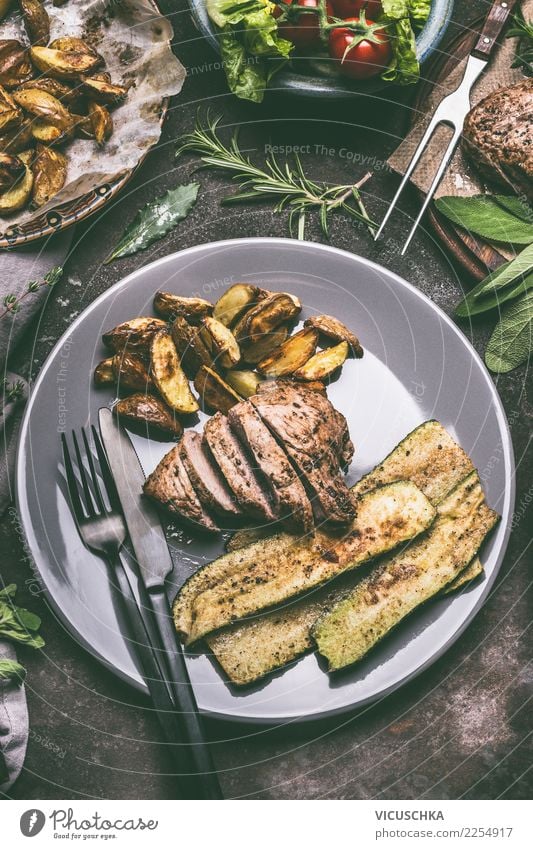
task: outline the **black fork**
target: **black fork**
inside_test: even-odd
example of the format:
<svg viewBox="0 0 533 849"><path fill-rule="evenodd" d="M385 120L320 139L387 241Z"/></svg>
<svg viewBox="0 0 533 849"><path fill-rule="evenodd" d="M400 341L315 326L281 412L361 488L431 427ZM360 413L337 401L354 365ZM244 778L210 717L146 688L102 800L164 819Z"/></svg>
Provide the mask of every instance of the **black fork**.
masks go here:
<svg viewBox="0 0 533 849"><path fill-rule="evenodd" d="M81 428L81 439L72 431L72 452L65 434L61 435L67 486L74 518L82 541L92 551L105 559L117 584L123 603L132 643L155 709L177 768L177 776L183 798L193 799L204 798L204 791L190 759L190 745L183 732L162 666L150 635L150 621L147 605L138 606L129 575L120 557L120 553L128 535L115 485L98 432L93 425L91 429L96 458L92 450L85 428Z"/></svg>

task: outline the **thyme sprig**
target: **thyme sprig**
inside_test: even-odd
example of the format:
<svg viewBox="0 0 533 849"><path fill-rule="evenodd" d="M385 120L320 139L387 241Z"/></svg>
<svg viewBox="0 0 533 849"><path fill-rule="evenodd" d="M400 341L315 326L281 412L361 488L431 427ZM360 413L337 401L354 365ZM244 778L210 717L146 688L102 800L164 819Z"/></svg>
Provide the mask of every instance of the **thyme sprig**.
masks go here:
<svg viewBox="0 0 533 849"><path fill-rule="evenodd" d="M49 271L44 277L42 281L33 280L29 282L26 289L21 295L7 294L1 302L4 308L0 313L0 320L9 314L16 314L20 308L21 303L29 296L36 293L44 287L52 287L61 278L63 271L62 267L56 266Z"/></svg>
<svg viewBox="0 0 533 849"><path fill-rule="evenodd" d="M295 154L293 166L287 160L282 166L272 154L265 158L264 167L257 166L241 151L238 141L238 131L234 132L228 145L224 144L217 133L221 117L212 120L207 116L205 125L198 118L194 131L181 139L176 156L190 151L200 157L204 167L219 169L232 175L232 179L239 184L239 191L223 199L222 204L227 205L250 201L279 199L273 208L276 213L289 209L289 229L292 236L296 217L298 219L297 234L299 239L303 239L307 212L317 209L322 230L325 236L329 235L329 218L333 212L343 212L351 217L364 223L373 235L376 226L367 213L359 191L371 176L368 172L357 183L350 185L331 185L319 184L309 179L304 172L300 158Z"/></svg>

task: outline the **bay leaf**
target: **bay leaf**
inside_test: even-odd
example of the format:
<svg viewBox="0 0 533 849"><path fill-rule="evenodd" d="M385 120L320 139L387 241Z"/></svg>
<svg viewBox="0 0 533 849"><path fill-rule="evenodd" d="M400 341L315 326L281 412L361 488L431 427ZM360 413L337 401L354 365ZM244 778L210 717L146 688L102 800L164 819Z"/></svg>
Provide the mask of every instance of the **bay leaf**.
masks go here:
<svg viewBox="0 0 533 849"><path fill-rule="evenodd" d="M125 256L131 255L150 246L156 240L160 239L173 229L178 222L186 217L196 202L199 188L199 183L192 183L185 185L181 185L150 202L140 209L132 222L126 229L121 239L108 259L106 263Z"/></svg>
<svg viewBox="0 0 533 849"><path fill-rule="evenodd" d="M527 360L533 347L533 292L531 290L507 306L489 341L485 354L485 362L490 370L497 373L506 373L519 366Z"/></svg>
<svg viewBox="0 0 533 849"><path fill-rule="evenodd" d="M521 245L528 245L533 243L533 224L529 223L502 206L490 195L479 195L470 197L463 197L447 196L439 198L435 202L437 209L450 220L467 231L494 242Z"/></svg>

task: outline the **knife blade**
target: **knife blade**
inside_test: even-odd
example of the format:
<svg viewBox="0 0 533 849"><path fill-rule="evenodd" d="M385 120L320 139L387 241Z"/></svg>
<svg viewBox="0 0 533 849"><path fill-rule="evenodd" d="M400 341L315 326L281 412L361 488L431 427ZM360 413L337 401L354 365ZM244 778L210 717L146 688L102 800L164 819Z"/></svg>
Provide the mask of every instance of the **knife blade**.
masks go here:
<svg viewBox="0 0 533 849"><path fill-rule="evenodd" d="M102 439L121 504L130 539L146 590L164 587L166 577L172 572L173 565L168 546L157 510L143 495L143 487L145 476L136 452L126 432L117 422L108 408L102 408L99 412L99 422Z"/></svg>

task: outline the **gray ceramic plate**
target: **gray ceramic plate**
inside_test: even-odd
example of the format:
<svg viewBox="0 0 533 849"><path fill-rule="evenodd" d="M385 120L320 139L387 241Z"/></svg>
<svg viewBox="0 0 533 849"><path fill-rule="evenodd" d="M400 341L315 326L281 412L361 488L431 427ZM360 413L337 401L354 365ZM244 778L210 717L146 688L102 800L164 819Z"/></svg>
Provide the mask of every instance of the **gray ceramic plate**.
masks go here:
<svg viewBox="0 0 533 849"><path fill-rule="evenodd" d="M323 97L344 99L355 96L370 95L391 86L378 77L367 81L351 81L338 74L332 67L332 63L326 60L320 61L320 69L304 59L294 59L276 74L269 85L269 90L277 90L305 97ZM449 25L454 7L454 0L433 0L430 15L424 27L417 35L417 55L420 63L425 62L438 47ZM200 32L209 42L215 51L219 52L216 29L209 17L206 8L205 0L188 0L193 18Z"/></svg>
<svg viewBox="0 0 533 849"><path fill-rule="evenodd" d="M428 418L438 418L469 452L481 474L490 505L503 515L503 520L482 551L487 577L460 595L433 602L407 620L363 662L340 675L329 678L312 654L257 686L241 693L227 685L215 664L206 656L191 657L189 666L199 705L211 715L257 721L280 721L321 715L356 707L389 693L430 665L459 637L484 601L495 578L506 547L514 501L514 468L511 442L502 406L488 373L463 334L432 302L398 276L359 257L328 247L289 240L257 238L214 243L185 250L144 267L104 293L72 325L50 355L35 384L22 427L17 473L18 505L28 545L52 607L74 638L126 682L142 689L141 678L125 642L116 598L102 562L83 548L68 508L60 471L60 432L96 420L98 408L113 401L109 393L92 388L92 367L106 355L100 340L102 331L126 319L149 312L155 290L164 289L185 295L199 294L214 300L234 281L250 281L270 289L290 291L302 298L305 316L321 311L336 314L358 333L366 352L363 359L347 361L340 378L330 389L331 401L346 415L357 450L350 472L351 482L375 465L413 428ZM176 528L170 537L173 553L187 572L216 556L222 550L222 540L191 540ZM136 437L135 443L146 472L151 471L169 445Z"/></svg>

